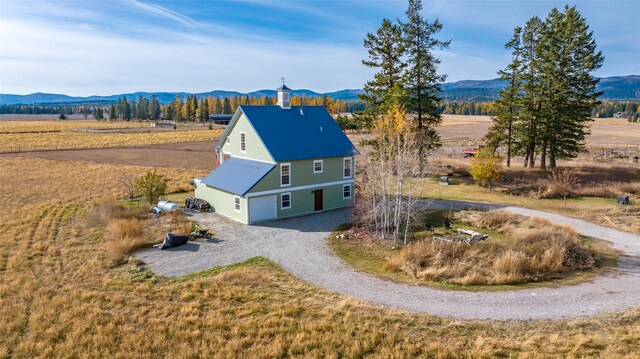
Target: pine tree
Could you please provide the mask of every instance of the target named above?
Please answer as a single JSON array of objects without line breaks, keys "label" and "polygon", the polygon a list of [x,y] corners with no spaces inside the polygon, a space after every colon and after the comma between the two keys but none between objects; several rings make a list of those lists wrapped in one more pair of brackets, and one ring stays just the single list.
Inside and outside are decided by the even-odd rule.
[{"label": "pine tree", "polygon": [[222,114],[223,112],[223,108],[221,103],[220,98],[216,97],[215,100],[215,114]]},{"label": "pine tree", "polygon": [[116,106],[113,104],[111,104],[109,110],[109,120],[114,121],[117,119]]},{"label": "pine tree", "polygon": [[596,43],[585,20],[575,8],[566,6],[563,13],[554,8],[549,14],[545,22],[545,32],[538,48],[540,63],[540,81],[546,90],[543,99],[543,107],[547,125],[542,135],[543,143],[541,158],[541,167],[545,169],[547,154],[552,169],[556,167],[556,160],[562,158],[574,158],[585,149],[585,139],[589,132],[589,124],[591,120],[591,109],[599,104],[597,98],[603,92],[596,92],[597,79],[590,74],[602,66],[604,59],[602,53],[596,50]]},{"label": "pine tree", "polygon": [[231,114],[232,112],[230,100],[228,97],[225,97],[223,101],[222,110],[222,112],[220,113],[227,114]]},{"label": "pine tree", "polygon": [[121,115],[124,120],[126,121],[130,121],[132,118],[132,114],[131,105],[128,101],[126,97],[123,97],[122,101],[122,105],[123,111]]},{"label": "pine tree", "polygon": [[374,35],[368,32],[364,41],[364,45],[368,50],[368,60],[361,60],[364,65],[371,68],[378,69],[373,80],[367,82],[364,87],[365,94],[359,96],[362,100],[366,102],[374,115],[377,115],[381,110],[382,99],[396,83],[401,83],[403,71],[406,65],[402,60],[405,49],[402,39],[402,31],[400,26],[392,23],[389,19],[383,19],[382,23]]},{"label": "pine tree", "polygon": [[521,60],[522,52],[522,44],[521,39],[522,31],[522,27],[516,27],[512,38],[509,42],[505,44],[505,48],[512,49],[512,62],[503,70],[498,71],[500,79],[507,82],[507,86],[500,90],[499,99],[495,102],[496,110],[496,116],[492,117],[493,124],[485,137],[489,146],[494,151],[501,145],[506,144],[507,150],[506,165],[510,168],[512,150],[513,134],[513,126],[516,121],[521,101],[521,94],[522,86],[520,77],[522,70]]},{"label": "pine tree", "polygon": [[422,17],[422,0],[409,0],[409,5],[405,14],[408,20],[406,23],[401,23],[403,40],[407,66],[404,78],[408,100],[407,109],[411,112],[416,114],[417,129],[421,134],[423,140],[422,145],[431,148],[439,145],[439,137],[434,129],[441,121],[441,116],[437,111],[440,101],[439,94],[441,90],[440,83],[446,79],[446,75],[439,75],[437,71],[440,60],[433,54],[433,50],[448,48],[450,41],[443,41],[436,39],[434,35],[443,29],[441,23],[437,20],[430,22]]},{"label": "pine tree", "polygon": [[94,114],[95,119],[99,121],[104,119],[103,107],[96,107],[94,110],[95,116]]},{"label": "pine tree", "polygon": [[161,107],[159,102],[157,99],[156,95],[152,95],[151,101],[150,104],[151,109],[150,110],[151,116],[151,120],[156,121],[160,118],[161,114]]},{"label": "pine tree", "polygon": [[201,116],[200,121],[203,122],[208,121],[209,119],[209,103],[207,98],[202,98],[201,101],[200,112],[201,110]]},{"label": "pine tree", "polygon": [[541,116],[542,96],[542,87],[539,80],[539,71],[540,61],[537,55],[537,49],[544,30],[544,25],[540,18],[535,16],[528,20],[523,29],[522,40],[522,62],[523,70],[521,74],[523,93],[521,106],[522,110],[519,117],[519,121],[514,125],[515,139],[514,150],[525,157],[524,166],[534,167],[536,151],[539,145],[539,132],[543,125]]}]

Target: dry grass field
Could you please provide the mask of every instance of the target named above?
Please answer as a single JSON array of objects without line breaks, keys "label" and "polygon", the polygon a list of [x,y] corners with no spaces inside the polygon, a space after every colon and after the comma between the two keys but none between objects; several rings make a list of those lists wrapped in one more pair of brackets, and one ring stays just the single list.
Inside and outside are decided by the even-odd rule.
[{"label": "dry grass field", "polygon": [[[623,146],[640,146],[640,125],[636,123],[631,123],[624,119],[604,118],[602,119],[596,119],[591,124],[591,135],[587,137],[587,144],[591,146],[600,146],[613,148]],[[491,124],[491,120],[490,116],[443,115],[443,121],[438,130],[442,138],[446,139],[462,137],[469,137],[479,141],[485,135]]]},{"label": "dry grass field", "polygon": [[37,158],[61,161],[78,161],[94,163],[115,164],[134,166],[148,166],[157,167],[180,168],[211,171],[215,168],[215,156],[214,152],[215,140],[197,141],[143,145],[122,147],[104,148],[92,148],[73,150],[22,152],[2,155],[7,158],[13,157],[20,158]]},{"label": "dry grass field", "polygon": [[[221,130],[210,130],[206,127],[180,127],[176,130],[171,130],[152,132],[135,132],[101,133],[82,132],[74,131],[74,129],[119,129],[149,127],[149,123],[134,123],[87,121],[16,121],[2,120],[0,124],[0,152],[21,152],[64,149],[75,149],[98,148],[133,146],[151,144],[209,140],[219,137]],[[32,133],[37,131],[51,131],[42,133]]]},{"label": "dry grass field", "polygon": [[[158,277],[129,257],[115,262],[109,250],[109,240],[115,232],[136,235],[139,229],[94,221],[92,214],[96,205],[107,198],[120,198],[123,194],[118,178],[143,174],[153,167],[127,165],[125,160],[115,163],[94,163],[71,158],[47,159],[0,155],[0,328],[0,357],[127,357],[146,358],[169,357],[248,357],[252,358],[295,357],[380,357],[397,358],[434,357],[438,358],[481,357],[637,357],[640,340],[640,309],[598,317],[553,321],[514,322],[462,321],[382,308],[332,293],[299,280],[272,263],[259,258],[234,266],[214,269],[183,278],[173,279]],[[169,192],[187,191],[189,179],[207,174],[208,170],[164,167],[157,170],[169,178]],[[99,146],[103,141],[116,144],[118,135],[87,134],[85,146]],[[181,137],[149,137],[153,143],[179,141]],[[185,138],[201,133],[211,137],[211,131],[183,131]],[[47,136],[37,136],[38,143],[46,140]],[[174,143],[175,148],[189,148]]]},{"label": "dry grass field", "polygon": [[[331,293],[298,280],[271,263],[258,259],[236,266],[213,270],[177,280],[171,280],[155,276],[131,260],[115,267],[107,252],[106,229],[89,218],[93,202],[121,194],[115,178],[121,173],[142,173],[148,168],[30,159],[2,158],[0,176],[0,232],[0,318],[0,357],[271,357],[295,356],[302,357],[503,357],[514,356],[543,358],[552,355],[575,356],[635,357],[640,339],[640,311],[634,310],[607,316],[559,321],[507,322],[467,322],[379,308]],[[202,172],[161,169],[171,180],[171,189],[176,190],[189,178]]]}]

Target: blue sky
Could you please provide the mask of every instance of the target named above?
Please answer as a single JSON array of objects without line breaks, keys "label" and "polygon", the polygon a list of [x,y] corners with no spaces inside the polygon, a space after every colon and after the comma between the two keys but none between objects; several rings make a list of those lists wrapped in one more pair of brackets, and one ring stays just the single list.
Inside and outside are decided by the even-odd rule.
[{"label": "blue sky", "polygon": [[[376,30],[383,18],[400,19],[406,8],[406,1],[377,0],[330,1],[302,0],[184,1],[91,0],[0,0],[0,93],[17,93],[48,92],[82,96],[112,94],[137,91],[175,91],[202,92],[217,89],[247,91],[278,87],[283,76],[291,88],[307,88],[322,92],[361,87],[374,73],[360,64],[367,53],[361,44],[366,32]],[[535,14],[543,18],[554,6],[563,8],[565,1],[445,1],[424,1],[424,16],[429,19],[438,18],[445,27],[438,37],[452,40],[450,49],[437,52],[442,61],[439,72],[448,74],[448,81],[495,78],[496,71],[508,64],[510,54],[503,47],[514,29]],[[604,65],[595,75],[601,76],[640,74],[640,28],[638,24],[640,1],[594,1],[572,1],[587,20],[606,59]]]}]

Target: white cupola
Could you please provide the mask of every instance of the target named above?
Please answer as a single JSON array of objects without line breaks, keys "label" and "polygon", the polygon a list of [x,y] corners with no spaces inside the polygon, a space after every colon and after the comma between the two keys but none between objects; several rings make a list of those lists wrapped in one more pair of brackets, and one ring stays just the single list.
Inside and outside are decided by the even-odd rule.
[{"label": "white cupola", "polygon": [[281,87],[277,89],[278,93],[278,105],[283,109],[290,109],[291,107],[290,94],[291,89],[289,89],[284,83]]}]

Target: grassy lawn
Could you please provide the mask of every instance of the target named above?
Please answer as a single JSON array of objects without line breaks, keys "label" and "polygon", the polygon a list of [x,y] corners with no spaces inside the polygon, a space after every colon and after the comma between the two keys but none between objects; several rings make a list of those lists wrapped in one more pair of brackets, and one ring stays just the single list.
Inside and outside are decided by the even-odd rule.
[{"label": "grassy lawn", "polygon": [[[0,349],[0,358],[63,357],[121,357],[154,358],[160,357],[255,358],[293,357],[352,358],[377,357],[402,358],[431,357],[447,358],[462,357],[636,357],[640,335],[640,310],[636,309],[603,316],[555,321],[503,322],[499,321],[461,321],[378,307],[319,288],[294,277],[278,266],[261,258],[176,279],[155,276],[133,259],[114,267],[107,256],[104,226],[94,224],[87,215],[91,206],[106,197],[117,198],[123,195],[117,180],[121,173],[140,174],[149,170],[141,167],[62,162],[32,159],[0,158],[0,232]],[[177,187],[199,174],[183,170],[162,169],[171,179],[171,186]]]},{"label": "grassy lawn", "polygon": [[615,198],[584,197],[567,198],[565,209],[563,199],[541,199],[529,197],[509,195],[496,190],[490,191],[475,184],[469,178],[453,177],[450,181],[451,185],[445,186],[437,184],[436,180],[430,178],[418,180],[422,182],[422,196],[426,198],[453,200],[473,201],[509,205],[551,212],[574,218],[582,219],[613,228],[630,232],[640,234],[640,221],[637,217],[637,212],[640,205],[623,206],[617,205]]}]

